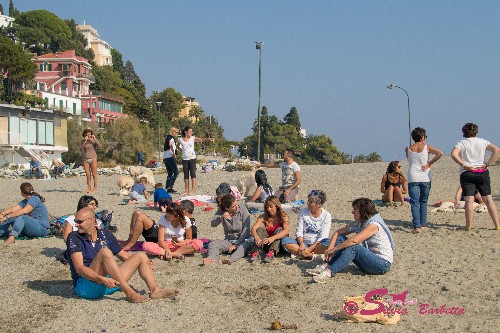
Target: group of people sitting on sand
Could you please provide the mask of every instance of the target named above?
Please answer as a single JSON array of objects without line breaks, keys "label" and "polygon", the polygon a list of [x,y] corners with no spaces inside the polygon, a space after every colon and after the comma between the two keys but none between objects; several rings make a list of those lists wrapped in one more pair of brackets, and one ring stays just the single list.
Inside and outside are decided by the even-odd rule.
[{"label": "group of people sitting on sand", "polygon": [[[221,263],[229,265],[247,255],[251,262],[263,261],[270,264],[280,252],[293,254],[302,259],[311,259],[317,254],[324,254],[324,263],[306,271],[317,283],[324,283],[353,263],[367,274],[386,274],[393,263],[395,249],[393,235],[369,198],[358,198],[352,202],[353,221],[330,234],[332,215],[322,207],[327,199],[325,191],[313,189],[307,194],[307,206],[299,211],[295,233],[290,236],[290,218],[283,208],[282,203],[295,199],[300,181],[300,168],[293,160],[293,155],[290,151],[281,165],[283,173],[283,185],[275,194],[261,171],[257,171],[258,188],[252,199],[263,199],[264,212],[252,223],[250,214],[245,204],[239,202],[231,192],[219,193],[216,199],[218,208],[211,222],[211,227],[223,227],[225,239],[209,240],[198,238],[194,215],[194,204],[189,201],[174,202],[167,198],[160,199],[158,204],[162,214],[158,224],[140,209],[135,210],[131,218],[129,238],[121,244],[109,230],[96,217],[97,200],[91,196],[84,196],[79,200],[76,214],[66,218],[63,237],[66,243],[66,255],[69,262],[75,293],[82,298],[94,299],[122,290],[130,302],[142,302],[148,299],[138,294],[126,283],[137,270],[148,287],[150,299],[172,297],[179,293],[179,289],[162,289],[153,276],[154,263],[145,253],[167,260],[178,259],[183,260],[185,255],[207,251],[202,264],[209,265],[218,262],[220,254],[228,254]],[[452,150],[452,157],[461,167],[460,184],[465,198],[466,218],[466,230],[470,230],[472,221],[471,206],[474,201],[474,191],[477,190],[485,202],[496,229],[500,229],[496,207],[491,196],[488,168],[497,158],[500,150],[488,141],[476,138],[477,125],[468,123],[463,128],[464,138]],[[419,232],[427,226],[427,199],[431,183],[430,166],[443,155],[435,148],[426,145],[426,131],[417,127],[411,134],[416,144],[407,148],[409,163],[409,189],[414,231]],[[4,244],[12,244],[18,236],[41,237],[49,235],[50,226],[44,200],[29,183],[22,183],[20,189],[24,200],[0,213],[0,236],[8,234]],[[399,187],[405,188],[400,163],[391,163],[389,171],[382,183],[384,192],[393,191],[387,198],[399,198]],[[492,152],[490,159],[484,164],[484,153],[487,149]],[[136,245],[141,234],[146,240],[139,249]],[[122,260],[121,264],[116,263],[114,256]],[[144,250],[132,255],[128,251]],[[435,155],[429,160],[429,152]]]}]

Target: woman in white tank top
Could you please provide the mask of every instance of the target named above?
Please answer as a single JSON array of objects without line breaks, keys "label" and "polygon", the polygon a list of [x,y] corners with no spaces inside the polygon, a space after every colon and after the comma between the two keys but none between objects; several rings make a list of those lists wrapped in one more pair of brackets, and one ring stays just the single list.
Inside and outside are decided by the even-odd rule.
[{"label": "woman in white tank top", "polygon": [[[412,138],[416,143],[406,148],[406,155],[409,163],[408,170],[408,190],[410,199],[412,218],[413,233],[419,233],[423,228],[427,228],[427,202],[431,186],[432,176],[430,166],[437,161],[444,154],[438,149],[426,144],[427,137],[425,129],[418,127],[412,131]],[[436,155],[429,161],[429,154]]]}]

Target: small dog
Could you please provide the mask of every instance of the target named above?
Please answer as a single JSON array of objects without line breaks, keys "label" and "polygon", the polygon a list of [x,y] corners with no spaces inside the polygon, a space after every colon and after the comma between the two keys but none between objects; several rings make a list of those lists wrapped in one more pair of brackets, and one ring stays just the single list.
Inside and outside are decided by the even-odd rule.
[{"label": "small dog", "polygon": [[250,172],[242,175],[236,180],[235,185],[241,194],[245,197],[251,196],[255,193],[257,186],[256,182],[255,181],[255,174],[254,172]]},{"label": "small dog", "polygon": [[148,183],[152,186],[156,185],[154,176],[152,170],[142,166],[132,166],[128,168],[130,175],[130,176],[134,178],[138,183],[141,177],[145,177],[148,179]]},{"label": "small dog", "polygon": [[121,176],[117,182],[119,189],[118,195],[124,196],[128,196],[131,188],[132,188],[135,183],[134,179],[130,176],[124,175],[125,176]]},{"label": "small dog", "polygon": [[[464,201],[460,201],[456,209],[455,207],[455,203],[453,202],[446,202],[446,201],[441,203],[439,207],[431,209],[431,213],[438,212],[458,212],[462,213],[465,212],[465,203]],[[485,204],[479,204],[475,202],[473,208],[475,212],[480,213],[487,212],[487,208]]]}]

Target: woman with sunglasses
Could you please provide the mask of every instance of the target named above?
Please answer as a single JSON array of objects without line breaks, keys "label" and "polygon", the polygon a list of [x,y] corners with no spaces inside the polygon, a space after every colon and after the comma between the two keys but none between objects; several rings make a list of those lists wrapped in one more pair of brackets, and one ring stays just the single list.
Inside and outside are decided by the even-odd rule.
[{"label": "woman with sunglasses", "polygon": [[18,236],[24,236],[32,238],[48,236],[50,227],[47,209],[44,203],[45,199],[37,193],[34,190],[33,186],[29,183],[22,183],[20,187],[22,197],[24,198],[19,204],[4,210],[0,213],[0,236],[8,232],[8,229],[11,225],[12,229],[4,243],[6,245],[13,244]]},{"label": "woman with sunglasses", "polygon": [[296,239],[289,237],[282,238],[282,245],[286,250],[292,254],[299,255],[301,259],[312,259],[315,254],[322,254],[326,250],[330,243],[329,234],[331,228],[332,218],[331,214],[322,207],[326,201],[326,194],[320,190],[312,190],[308,196],[307,207],[302,209],[299,213],[298,221],[296,229]]},{"label": "woman with sunglasses", "polygon": [[382,201],[389,203],[390,206],[394,202],[399,201],[403,206],[404,202],[404,196],[407,192],[407,182],[405,178],[401,172],[401,165],[399,161],[391,161],[388,166],[385,174],[382,179],[381,184],[381,191],[383,194]]},{"label": "woman with sunglasses", "polygon": [[[85,207],[89,207],[95,212],[96,208],[98,207],[98,203],[97,199],[92,196],[84,195],[79,200],[77,206],[76,212]],[[63,237],[64,242],[66,242],[68,235],[73,231],[78,231],[75,222],[75,215],[70,215],[65,219]],[[96,227],[100,229],[102,224],[102,221],[96,217]]]},{"label": "woman with sunglasses", "polygon": [[185,216],[182,207],[174,202],[168,205],[161,205],[160,208],[165,214],[160,217],[158,229],[158,242],[145,242],[143,245],[143,250],[152,255],[157,255],[166,260],[170,260],[174,258],[183,260],[185,254],[193,254],[199,252],[203,249],[203,244],[201,240],[196,239],[192,239],[192,227],[190,219]]},{"label": "woman with sunglasses", "polygon": [[289,235],[289,217],[283,210],[277,196],[271,195],[265,200],[264,205],[265,213],[260,216],[252,227],[251,233],[254,238],[255,246],[255,250],[251,256],[251,261],[257,261],[261,259],[261,250],[263,250],[266,254],[263,262],[270,263],[274,259],[275,255],[279,252],[281,239]]},{"label": "woman with sunglasses", "polygon": [[204,265],[213,263],[217,261],[218,257],[221,253],[226,253],[230,254],[229,258],[223,259],[223,264],[230,264],[235,261],[243,258],[246,253],[250,251],[253,245],[249,240],[250,236],[250,227],[251,221],[249,212],[245,205],[239,205],[235,197],[230,194],[223,194],[217,197],[217,204],[219,208],[211,222],[211,227],[216,227],[221,223],[223,227],[225,236],[225,240],[217,240],[210,242],[207,257],[202,260]]},{"label": "woman with sunglasses", "polygon": [[[440,159],[443,153],[438,149],[426,144],[427,137],[425,129],[418,127],[412,131],[411,136],[415,143],[405,149],[408,162],[408,185],[412,217],[413,234],[420,233],[422,229],[427,228],[427,201],[431,187],[432,173],[430,167],[435,162]],[[429,160],[429,154],[434,154],[433,158]]]},{"label": "woman with sunglasses", "polygon": [[[381,217],[376,210],[372,200],[365,198],[358,198],[352,202],[354,221],[333,233],[328,248],[325,252],[325,264],[317,266],[313,269],[306,270],[307,273],[314,276],[313,281],[320,283],[326,283],[332,276],[348,267],[352,262],[367,274],[384,274],[389,271],[393,262],[394,241],[390,231]],[[349,238],[345,236],[354,233],[356,234]]]}]

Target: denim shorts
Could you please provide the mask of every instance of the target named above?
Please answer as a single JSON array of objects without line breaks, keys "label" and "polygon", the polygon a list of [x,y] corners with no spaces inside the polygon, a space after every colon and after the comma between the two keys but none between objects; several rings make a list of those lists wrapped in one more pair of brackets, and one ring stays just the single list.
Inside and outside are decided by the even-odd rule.
[{"label": "denim shorts", "polygon": [[110,295],[119,290],[119,287],[112,288],[108,288],[104,285],[93,282],[84,278],[85,277],[80,277],[77,282],[75,289],[76,294],[80,297],[86,299],[98,299],[106,295]]},{"label": "denim shorts", "polygon": [[[282,237],[281,243],[282,247],[288,252],[290,252],[286,249],[285,245],[292,244],[298,245],[298,243],[296,239],[289,237],[284,237],[283,239]],[[319,244],[324,246],[327,247],[330,245],[330,240],[329,238],[325,238],[321,240]],[[305,246],[308,247],[312,245],[313,244],[310,244],[304,243]]]}]

